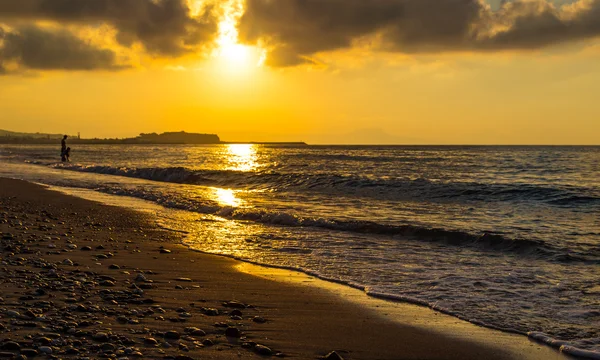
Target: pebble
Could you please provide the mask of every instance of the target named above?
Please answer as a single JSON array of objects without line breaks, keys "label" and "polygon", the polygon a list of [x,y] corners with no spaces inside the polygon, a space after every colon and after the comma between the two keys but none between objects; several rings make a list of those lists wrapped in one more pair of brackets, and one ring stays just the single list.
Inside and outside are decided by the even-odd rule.
[{"label": "pebble", "polygon": [[37,339],[36,338],[36,342],[42,345],[50,345],[52,344],[52,340],[49,338],[45,337],[41,337]]},{"label": "pebble", "polygon": [[104,280],[100,282],[100,286],[110,287],[114,287],[115,286],[115,282],[114,282],[110,280]]},{"label": "pebble", "polygon": [[259,316],[255,316],[253,319],[253,322],[258,323],[265,323],[268,321],[264,318]]},{"label": "pebble", "polygon": [[247,305],[242,303],[238,301],[230,301],[223,303],[223,306],[228,307],[240,309],[244,309],[248,307]]},{"label": "pebble", "polygon": [[3,343],[0,347],[1,350],[16,351],[20,351],[21,347],[17,342],[12,341],[8,341],[8,342]]},{"label": "pebble", "polygon": [[108,343],[101,345],[101,347],[102,351],[106,353],[107,352],[114,352],[116,349],[115,345]]},{"label": "pebble", "polygon": [[167,339],[177,340],[180,339],[181,335],[178,332],[174,331],[168,331],[164,334],[164,338]]},{"label": "pebble", "polygon": [[185,329],[185,332],[193,336],[204,336],[206,335],[205,331],[195,327],[189,327]]},{"label": "pebble", "polygon": [[65,351],[66,356],[67,355],[77,355],[79,354],[79,350],[75,348],[71,347],[67,348]]},{"label": "pebble", "polygon": [[240,330],[238,328],[234,327],[229,327],[225,330],[225,334],[227,337],[240,338],[242,334]]},{"label": "pebble", "polygon": [[261,355],[270,356],[274,353],[273,352],[269,347],[263,345],[257,344],[254,348],[255,352]]},{"label": "pebble", "polygon": [[19,317],[22,315],[18,312],[13,310],[8,310],[6,313],[7,316],[10,317]]},{"label": "pebble", "polygon": [[229,316],[243,316],[242,312],[240,310],[236,309],[234,310],[232,310],[229,314]]},{"label": "pebble", "polygon": [[97,332],[99,333],[94,334],[92,338],[94,341],[101,342],[108,342],[109,340],[109,336],[105,333],[101,332]]},{"label": "pebble", "polygon": [[213,346],[214,344],[214,342],[210,339],[206,339],[202,341],[202,344],[205,346]]},{"label": "pebble", "polygon": [[322,358],[324,360],[343,360],[343,358],[337,352],[333,351],[331,352]]},{"label": "pebble", "polygon": [[152,338],[146,338],[145,337],[144,342],[146,345],[157,346],[159,345],[159,343],[156,339]]},{"label": "pebble", "polygon": [[204,314],[208,316],[218,316],[219,314],[219,313],[218,309],[212,308],[203,308],[201,309]]},{"label": "pebble", "polygon": [[49,355],[53,353],[53,349],[51,347],[47,346],[40,346],[38,349],[39,352],[43,354]]}]

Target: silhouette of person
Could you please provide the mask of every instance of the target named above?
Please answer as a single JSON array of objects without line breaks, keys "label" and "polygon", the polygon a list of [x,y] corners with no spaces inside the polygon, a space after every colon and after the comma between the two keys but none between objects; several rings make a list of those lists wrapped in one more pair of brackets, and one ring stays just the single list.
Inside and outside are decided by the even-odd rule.
[{"label": "silhouette of person", "polygon": [[62,140],[61,141],[61,159],[63,162],[68,160],[67,159],[66,154],[67,152],[66,139],[69,137],[66,135],[64,135]]},{"label": "silhouette of person", "polygon": [[71,148],[69,147],[67,147],[64,153],[62,161],[70,162],[70,154]]}]

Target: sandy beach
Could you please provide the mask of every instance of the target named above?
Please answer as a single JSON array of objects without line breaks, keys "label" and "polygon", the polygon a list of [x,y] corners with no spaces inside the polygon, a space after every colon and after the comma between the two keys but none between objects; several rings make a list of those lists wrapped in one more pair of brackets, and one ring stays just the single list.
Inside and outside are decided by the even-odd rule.
[{"label": "sandy beach", "polygon": [[101,204],[51,191],[41,186],[17,180],[0,179],[1,286],[0,305],[0,357],[22,359],[40,356],[51,358],[103,358],[212,359],[257,358],[267,356],[314,360],[319,357],[353,359],[563,359],[568,358],[553,350],[512,334],[516,340],[509,349],[490,338],[453,336],[451,328],[434,324],[413,326],[379,314],[330,290],[304,284],[310,277],[301,277],[288,281],[278,281],[275,275],[257,276],[237,269],[240,263],[230,259],[195,252],[180,244],[181,235],[158,228],[148,216],[126,209]]}]

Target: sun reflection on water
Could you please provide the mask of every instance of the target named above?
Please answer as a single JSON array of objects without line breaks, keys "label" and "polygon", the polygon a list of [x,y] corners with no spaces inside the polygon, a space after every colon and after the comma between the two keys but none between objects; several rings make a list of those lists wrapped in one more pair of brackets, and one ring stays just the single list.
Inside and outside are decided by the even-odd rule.
[{"label": "sun reflection on water", "polygon": [[227,170],[249,172],[257,170],[259,166],[257,151],[257,146],[252,144],[229,144],[227,146],[225,155],[227,163]]},{"label": "sun reflection on water", "polygon": [[238,207],[242,204],[242,200],[236,196],[236,191],[231,189],[217,188],[213,188],[214,192],[214,197],[217,202],[221,205],[234,207]]}]

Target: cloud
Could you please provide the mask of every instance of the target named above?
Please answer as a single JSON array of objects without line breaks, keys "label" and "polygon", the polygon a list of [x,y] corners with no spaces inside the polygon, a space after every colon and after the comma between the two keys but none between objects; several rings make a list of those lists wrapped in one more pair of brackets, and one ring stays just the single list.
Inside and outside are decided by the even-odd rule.
[{"label": "cloud", "polygon": [[112,25],[117,31],[117,39],[120,44],[126,46],[131,46],[136,43],[142,44],[148,53],[161,56],[178,56],[195,50],[197,46],[211,41],[216,33],[217,25],[216,21],[210,9],[194,17],[186,0],[0,0],[0,21],[27,21],[48,20],[64,23],[74,23],[86,25],[92,25],[96,23],[106,23]]},{"label": "cloud", "polygon": [[240,22],[240,34],[243,41],[250,44],[263,43],[272,48],[270,63],[281,66],[297,65],[305,62],[317,53],[352,47],[354,41],[379,35],[380,49],[394,52],[411,53],[454,51],[488,51],[533,49],[600,36],[600,0],[578,0],[571,4],[558,7],[548,0],[521,0],[503,1],[499,9],[495,11],[483,0],[247,0],[246,12]]},{"label": "cloud", "polygon": [[271,62],[283,65],[295,65],[307,62],[305,58],[317,52],[334,50],[349,47],[356,38],[371,33],[384,26],[391,25],[402,13],[402,2],[389,0],[282,0],[246,0],[246,10],[240,21],[239,29],[241,42],[254,43],[263,41],[275,47],[275,51],[271,55]]},{"label": "cloud", "polygon": [[[268,49],[267,66],[279,67],[320,63],[315,59],[317,54],[355,47],[359,43],[371,49],[395,53],[431,53],[465,51],[481,52],[536,49],[600,36],[600,0],[571,0],[570,5],[558,6],[555,0],[504,0],[492,9],[486,0],[245,0],[245,11],[239,22],[240,41],[247,44],[258,44]],[[203,4],[202,11],[191,11],[191,0],[0,0],[0,21],[15,30],[4,34],[4,59],[0,64],[0,73],[8,70],[10,44],[10,62],[20,61],[22,67],[37,69],[80,69],[115,68],[117,48],[161,58],[176,58],[201,52],[212,45],[219,32],[219,17],[229,0],[193,0]],[[77,37],[80,29],[96,30],[107,27],[105,47],[95,46]],[[38,24],[48,22],[61,30],[51,30]],[[60,46],[62,54],[51,53]]]},{"label": "cloud", "polygon": [[44,70],[95,70],[99,69],[112,70],[123,68],[117,62],[117,56],[112,50],[99,48],[82,40],[67,30],[61,29],[55,30],[42,28],[34,26],[26,26],[13,30],[5,30],[0,26],[0,74],[6,74],[10,72],[6,69],[15,69],[12,71],[22,71],[27,69]]},{"label": "cloud", "polygon": [[491,21],[498,26],[505,26],[504,30],[499,31],[481,41],[479,46],[483,48],[500,49],[534,49],[562,43],[587,39],[600,36],[600,0],[580,0],[570,5],[566,5],[558,8],[544,0],[521,0],[519,1],[505,2],[499,11],[491,15]]}]

